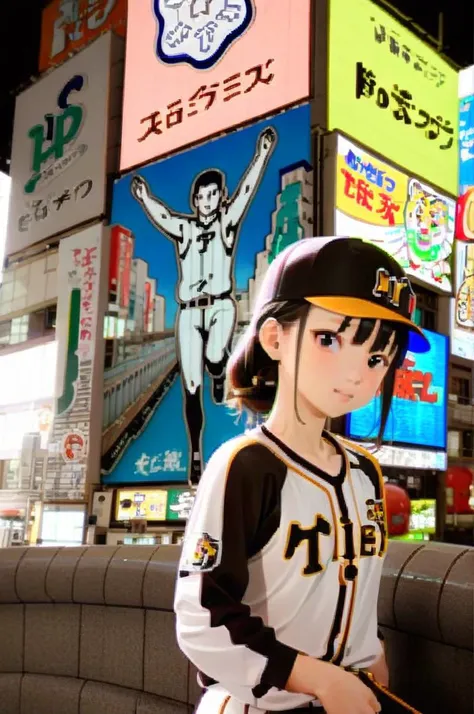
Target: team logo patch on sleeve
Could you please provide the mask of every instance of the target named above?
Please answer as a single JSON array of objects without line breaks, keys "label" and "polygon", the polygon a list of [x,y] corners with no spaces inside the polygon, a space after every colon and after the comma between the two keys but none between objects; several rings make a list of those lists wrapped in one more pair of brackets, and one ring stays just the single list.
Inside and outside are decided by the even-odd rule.
[{"label": "team logo patch on sleeve", "polygon": [[383,500],[366,499],[367,513],[367,520],[379,523],[384,523],[384,504]]},{"label": "team logo patch on sleeve", "polygon": [[221,553],[221,545],[219,541],[211,536],[206,532],[199,534],[191,534],[186,537],[184,545],[184,556],[181,569],[191,571],[206,572],[210,571],[219,565]]}]

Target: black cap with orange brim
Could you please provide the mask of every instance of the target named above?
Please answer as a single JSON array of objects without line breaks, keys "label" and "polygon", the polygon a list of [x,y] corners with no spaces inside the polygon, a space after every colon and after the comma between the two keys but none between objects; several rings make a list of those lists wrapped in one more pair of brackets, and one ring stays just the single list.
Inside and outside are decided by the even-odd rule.
[{"label": "black cap with orange brim", "polygon": [[368,318],[403,323],[409,328],[409,350],[416,353],[428,352],[430,343],[419,326],[413,320],[416,301],[409,279],[395,259],[373,244],[354,238],[338,238],[309,238],[298,241],[280,255],[281,262],[278,279],[271,299],[278,301],[304,299],[314,305],[334,313],[356,318]]}]

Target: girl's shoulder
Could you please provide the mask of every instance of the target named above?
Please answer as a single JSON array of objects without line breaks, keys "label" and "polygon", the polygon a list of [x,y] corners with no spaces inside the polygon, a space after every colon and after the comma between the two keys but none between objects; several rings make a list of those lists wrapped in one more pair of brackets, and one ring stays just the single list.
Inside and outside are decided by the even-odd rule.
[{"label": "girl's shoulder", "polygon": [[253,477],[257,474],[272,473],[278,473],[283,470],[287,471],[284,465],[278,457],[268,446],[262,438],[258,429],[254,429],[223,443],[212,455],[207,464],[202,478],[207,480],[232,477],[246,480]]}]

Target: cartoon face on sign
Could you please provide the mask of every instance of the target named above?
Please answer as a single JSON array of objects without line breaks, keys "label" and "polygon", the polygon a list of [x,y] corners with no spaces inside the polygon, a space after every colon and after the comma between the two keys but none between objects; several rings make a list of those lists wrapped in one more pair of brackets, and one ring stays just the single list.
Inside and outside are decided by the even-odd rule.
[{"label": "cartoon face on sign", "polygon": [[474,328],[474,244],[465,246],[463,251],[459,248],[458,259],[461,263],[464,253],[464,265],[461,264],[460,276],[462,280],[457,293],[456,302],[456,321],[459,327]]},{"label": "cartoon face on sign", "polygon": [[72,462],[72,463],[80,461],[85,455],[86,442],[85,437],[82,433],[78,432],[66,434],[63,439],[63,457],[66,462]]},{"label": "cartoon face on sign", "polygon": [[416,268],[421,265],[432,270],[434,280],[441,282],[444,274],[450,275],[450,269],[448,263],[442,263],[450,254],[452,249],[449,222],[449,211],[447,203],[438,195],[430,192],[417,181],[412,179],[408,186],[408,199],[405,209],[405,221],[406,225],[408,257],[412,268]]},{"label": "cartoon face on sign", "polygon": [[154,10],[158,25],[158,37],[156,47],[157,57],[166,64],[187,63],[197,69],[207,69],[215,65],[222,57],[235,40],[242,36],[253,20],[255,12],[252,0],[154,0]]}]

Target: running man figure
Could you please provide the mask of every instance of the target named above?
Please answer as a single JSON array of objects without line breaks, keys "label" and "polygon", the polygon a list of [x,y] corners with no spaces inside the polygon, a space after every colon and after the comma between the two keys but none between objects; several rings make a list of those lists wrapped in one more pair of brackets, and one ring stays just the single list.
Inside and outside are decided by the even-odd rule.
[{"label": "running man figure", "polygon": [[217,405],[224,401],[225,370],[229,355],[236,318],[236,304],[233,296],[234,286],[233,262],[241,224],[261,180],[276,141],[276,131],[268,127],[259,135],[255,155],[232,197],[228,199],[224,173],[213,169],[204,171],[196,176],[191,189],[192,216],[175,212],[152,194],[146,181],[139,176],[133,177],[131,185],[132,194],[141,204],[147,216],[156,228],[175,243],[179,274],[177,290],[178,311],[176,330],[177,347],[185,402],[184,408],[190,448],[188,477],[191,484],[198,484],[202,470],[202,451],[201,444],[204,421],[202,401],[202,389],[205,367],[213,382],[213,399]]}]

